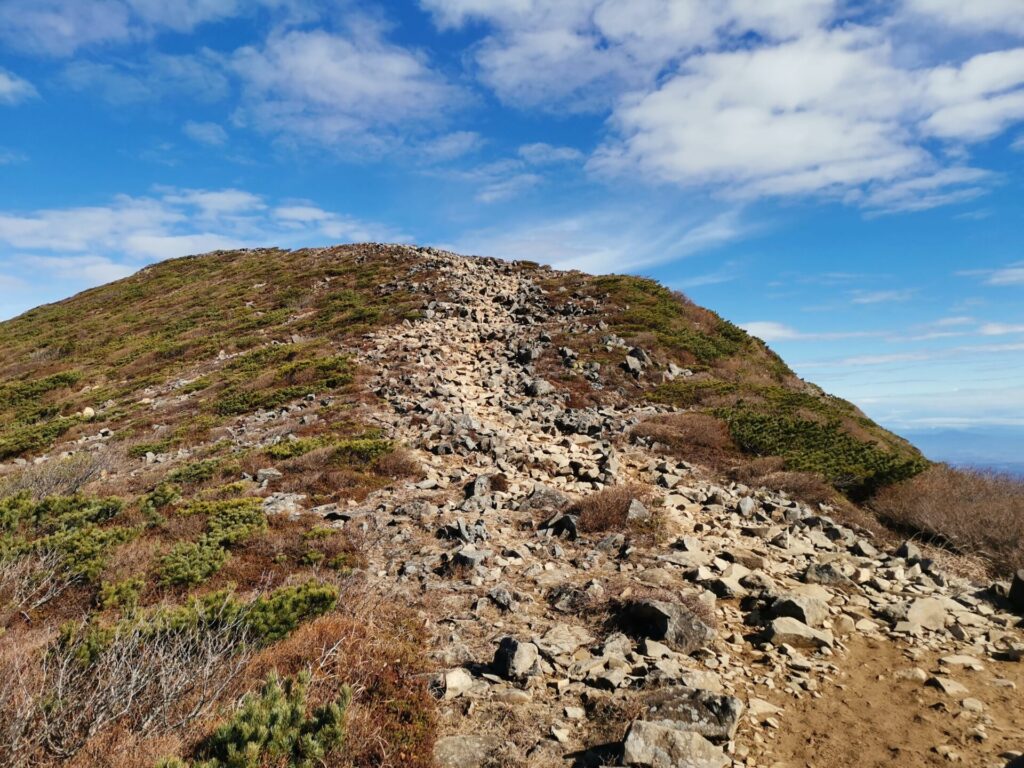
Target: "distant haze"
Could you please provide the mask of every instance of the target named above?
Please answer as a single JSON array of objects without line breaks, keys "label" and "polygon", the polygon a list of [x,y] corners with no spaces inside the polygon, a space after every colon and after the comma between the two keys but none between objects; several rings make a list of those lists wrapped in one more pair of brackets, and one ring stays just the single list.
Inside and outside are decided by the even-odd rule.
[{"label": "distant haze", "polygon": [[956,465],[1007,472],[1024,476],[1024,426],[983,426],[967,428],[940,428],[905,430],[898,431],[923,451],[928,458]]}]

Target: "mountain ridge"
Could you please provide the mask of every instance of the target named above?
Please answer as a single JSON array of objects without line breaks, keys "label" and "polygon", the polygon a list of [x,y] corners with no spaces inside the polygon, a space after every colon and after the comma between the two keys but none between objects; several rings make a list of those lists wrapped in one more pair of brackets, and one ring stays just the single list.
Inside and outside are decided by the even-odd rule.
[{"label": "mountain ridge", "polygon": [[[0,759],[8,765],[219,767],[244,752],[252,765],[426,766],[744,766],[814,762],[818,753],[886,765],[896,741],[908,765],[931,765],[969,753],[993,763],[1024,734],[1021,582],[990,584],[975,563],[924,543],[895,539],[809,469],[819,468],[848,493],[916,467],[917,455],[794,376],[763,344],[651,282],[629,277],[598,278],[430,249],[370,244],[290,253],[258,250],[180,260],[0,327],[7,349],[0,447],[30,446],[0,466],[0,729]],[[788,455],[744,456],[735,435],[754,447],[782,445]]]}]

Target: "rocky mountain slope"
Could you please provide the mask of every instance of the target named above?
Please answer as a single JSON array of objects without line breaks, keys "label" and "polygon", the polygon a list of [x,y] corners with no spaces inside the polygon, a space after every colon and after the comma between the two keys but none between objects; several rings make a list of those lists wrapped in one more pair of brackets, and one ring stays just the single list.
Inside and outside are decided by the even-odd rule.
[{"label": "rocky mountain slope", "polygon": [[[1023,745],[1024,580],[993,584],[970,562],[888,534],[851,503],[926,466],[918,452],[844,403],[797,379],[759,340],[646,280],[590,276],[402,246],[353,246],[300,252],[250,251],[180,260],[0,325],[5,350],[0,425],[5,500],[0,502],[0,593],[6,630],[0,641],[0,707],[6,765],[232,765],[230,755],[246,749],[250,765],[651,766],[1007,765]],[[292,730],[249,727],[287,704]],[[117,658],[139,658],[129,685]]]}]

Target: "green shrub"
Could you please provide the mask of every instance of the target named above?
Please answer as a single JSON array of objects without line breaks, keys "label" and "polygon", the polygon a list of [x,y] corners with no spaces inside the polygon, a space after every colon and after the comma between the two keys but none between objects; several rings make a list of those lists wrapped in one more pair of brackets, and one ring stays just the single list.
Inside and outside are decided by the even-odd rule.
[{"label": "green shrub", "polygon": [[393,450],[393,444],[388,440],[377,438],[354,438],[340,441],[335,444],[333,455],[335,459],[347,462],[354,461],[365,463],[369,463]]},{"label": "green shrub", "polygon": [[178,544],[167,554],[161,558],[158,573],[159,582],[165,586],[194,586],[203,582],[219,570],[231,556],[224,547],[204,536],[197,542],[183,542]]},{"label": "green shrub", "polygon": [[139,533],[137,529],[124,527],[103,527],[99,525],[115,517],[124,507],[119,499],[95,499],[79,495],[49,497],[40,501],[33,501],[26,493],[0,500],[0,530],[5,534],[0,542],[0,561],[16,558],[29,553],[55,553],[59,555],[62,569],[76,579],[92,581],[99,577],[111,548],[132,538]]},{"label": "green shrub", "polygon": [[136,609],[141,595],[147,583],[141,578],[129,578],[118,582],[104,582],[101,586],[98,598],[98,603],[102,609],[120,609],[127,614],[133,613]]},{"label": "green shrub", "polygon": [[275,642],[289,635],[303,622],[324,614],[333,608],[336,603],[338,594],[335,588],[312,581],[300,585],[277,590],[268,597],[261,597],[252,603],[247,618],[248,624],[256,637],[267,643]]},{"label": "green shrub", "polygon": [[199,501],[191,504],[182,511],[182,515],[204,514],[208,516],[206,533],[196,542],[179,543],[161,559],[158,571],[159,581],[164,585],[193,586],[201,583],[218,571],[226,563],[230,556],[227,548],[239,543],[255,533],[265,531],[267,527],[266,517],[261,508],[261,500],[256,498],[247,498],[218,501]]},{"label": "green shrub", "polygon": [[218,459],[208,459],[188,464],[172,472],[167,478],[171,482],[186,485],[195,485],[212,479],[218,470],[220,462]]},{"label": "green shrub", "polygon": [[[307,693],[309,678],[307,673],[281,681],[273,672],[258,694],[248,694],[230,721],[221,726],[199,746],[193,768],[257,768],[266,765],[294,768],[309,768],[325,765],[328,755],[342,746],[345,739],[345,716],[352,697],[350,689],[345,686],[337,699],[307,714]],[[160,761],[157,768],[185,768],[189,764],[175,758]]]},{"label": "green shrub", "polygon": [[171,446],[171,439],[167,439],[156,442],[142,443],[131,446],[127,451],[127,455],[131,458],[144,458],[147,453],[160,454],[166,452]]},{"label": "green shrub", "polygon": [[731,436],[738,447],[745,452],[762,456],[774,455],[783,457],[789,470],[819,473],[831,482],[836,488],[855,500],[862,500],[884,486],[914,476],[927,467],[927,462],[920,454],[883,449],[877,442],[860,440],[847,433],[837,420],[821,422],[773,413],[760,413],[742,409],[722,410],[719,415],[728,422]]},{"label": "green shrub", "polygon": [[208,536],[222,546],[230,546],[238,543],[254,533],[265,531],[267,527],[266,515],[262,510],[262,501],[256,498],[246,498],[222,501],[202,502],[213,507],[208,522]]},{"label": "green shrub", "polygon": [[73,386],[81,380],[81,374],[73,371],[67,371],[48,376],[41,379],[17,381],[0,386],[0,403],[18,405],[27,401],[35,400],[54,390]]},{"label": "green shrub", "polygon": [[302,438],[295,440],[285,441],[268,447],[265,452],[271,458],[279,460],[285,460],[302,456],[327,444],[328,440],[323,437],[315,437],[313,438]]},{"label": "green shrub", "polygon": [[81,421],[78,417],[59,417],[43,423],[29,425],[22,423],[14,423],[0,432],[0,461],[19,456],[27,452],[48,448],[56,440]]}]

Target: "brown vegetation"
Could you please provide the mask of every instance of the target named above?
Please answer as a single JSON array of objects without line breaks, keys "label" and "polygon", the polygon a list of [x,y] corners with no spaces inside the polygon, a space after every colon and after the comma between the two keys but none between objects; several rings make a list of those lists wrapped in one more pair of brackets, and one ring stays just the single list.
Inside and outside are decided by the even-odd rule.
[{"label": "brown vegetation", "polygon": [[1006,574],[1024,566],[1024,480],[1007,475],[936,465],[916,477],[882,490],[871,502],[871,507],[882,520],[959,551],[975,553],[989,561],[994,572]]},{"label": "brown vegetation", "polygon": [[569,512],[578,515],[580,530],[587,532],[624,531],[632,527],[643,527],[639,524],[650,521],[636,521],[637,525],[628,518],[630,507],[635,501],[643,505],[644,491],[638,487],[631,485],[611,486],[586,496],[570,508]]},{"label": "brown vegetation", "polygon": [[708,414],[692,412],[667,414],[641,422],[632,428],[631,433],[634,438],[646,439],[651,444],[679,459],[719,470],[737,460],[738,452],[729,434],[728,426],[724,421]]}]

